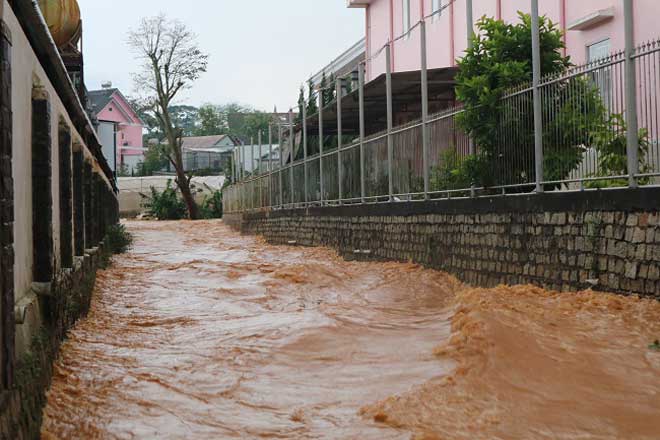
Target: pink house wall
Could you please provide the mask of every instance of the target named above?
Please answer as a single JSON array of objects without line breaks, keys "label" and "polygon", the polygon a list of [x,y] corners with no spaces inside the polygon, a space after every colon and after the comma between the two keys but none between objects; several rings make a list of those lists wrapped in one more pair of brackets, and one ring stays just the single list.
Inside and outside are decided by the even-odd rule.
[{"label": "pink house wall", "polygon": [[[586,60],[587,46],[610,38],[612,51],[622,50],[624,46],[624,35],[623,8],[621,0],[539,0],[540,11],[565,30],[567,50],[574,64],[583,64]],[[448,67],[453,65],[467,47],[466,0],[443,0],[450,5],[435,19],[427,19],[428,62],[430,68]],[[367,58],[376,57],[367,63],[368,80],[374,79],[385,71],[385,53],[375,54],[390,40],[403,34],[403,0],[350,0],[349,5],[364,5],[367,16]],[[518,21],[517,11],[530,12],[530,0],[473,0],[473,16],[475,22],[483,16],[499,17],[509,22]],[[660,30],[657,25],[658,0],[634,0],[635,40],[637,44],[660,37]],[[398,40],[392,46],[392,66],[394,72],[419,69],[420,55],[419,30],[415,29],[408,38]],[[615,18],[585,30],[566,30],[569,24],[596,11],[614,7]],[[411,22],[413,26],[424,17],[430,15],[432,10],[432,0],[411,0]]]},{"label": "pink house wall", "polygon": [[[131,108],[126,104],[121,96],[114,97],[97,116],[99,120],[115,122],[118,123],[117,142],[117,164],[123,163],[122,156],[139,156],[143,155],[143,126],[140,120]],[[133,149],[126,147],[136,147]]]}]

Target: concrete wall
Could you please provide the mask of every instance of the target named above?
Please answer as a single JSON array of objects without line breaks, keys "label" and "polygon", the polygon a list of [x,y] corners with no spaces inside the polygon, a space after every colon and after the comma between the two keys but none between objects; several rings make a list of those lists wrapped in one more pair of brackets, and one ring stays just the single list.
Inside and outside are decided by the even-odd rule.
[{"label": "concrete wall", "polygon": [[[100,261],[99,250],[107,227],[117,220],[117,200],[111,175],[90,121],[86,117],[66,74],[56,49],[51,45],[46,27],[32,2],[0,0],[3,37],[1,55],[0,95],[3,101],[0,107],[0,155],[2,171],[0,189],[0,265],[2,272],[0,287],[1,346],[0,351],[0,438],[17,439],[38,438],[44,392],[50,377],[51,363],[67,330],[86,309],[92,290],[96,268]],[[82,167],[89,170],[83,180]]]},{"label": "concrete wall", "polygon": [[615,190],[592,192],[554,193],[489,198],[317,208],[261,212],[249,214],[225,214],[224,221],[246,234],[262,234],[270,243],[333,247],[348,258],[405,261],[411,261],[454,274],[467,283],[488,287],[500,284],[533,284],[557,290],[570,290],[590,288],[626,294],[633,293],[660,299],[660,206],[660,188],[635,190]]},{"label": "concrete wall", "polygon": [[[147,177],[132,177],[118,178],[119,196],[119,213],[122,218],[134,217],[146,210],[143,208],[144,196],[149,194],[152,187],[159,191],[164,190],[167,186],[169,180],[171,187],[175,188],[176,184],[173,176],[151,176]],[[195,199],[199,205],[215,191],[221,190],[226,179],[224,176],[200,176],[192,178],[192,183],[195,188]]]},{"label": "concrete wall", "polygon": [[[624,49],[624,29],[622,0],[539,0],[540,11],[566,31],[567,52],[576,65],[586,62],[586,47],[611,37],[611,50],[616,51]],[[430,68],[450,67],[467,47],[466,0],[444,1],[449,6],[438,19],[428,21],[428,60]],[[372,0],[366,8],[367,20],[367,59],[376,54],[388,40],[392,40],[403,34],[402,0]],[[485,15],[513,22],[518,20],[517,11],[530,12],[530,2],[517,0],[473,0],[473,15],[475,22]],[[634,0],[635,26],[635,42],[639,44],[660,37],[660,33],[654,20],[657,4],[656,0]],[[397,41],[392,50],[393,72],[419,69],[420,48],[417,30],[409,38]],[[566,30],[571,23],[598,10],[614,7],[615,18],[585,30]],[[411,0],[411,25],[432,13],[432,0]],[[368,64],[368,80],[373,79],[385,72],[384,53]]]}]

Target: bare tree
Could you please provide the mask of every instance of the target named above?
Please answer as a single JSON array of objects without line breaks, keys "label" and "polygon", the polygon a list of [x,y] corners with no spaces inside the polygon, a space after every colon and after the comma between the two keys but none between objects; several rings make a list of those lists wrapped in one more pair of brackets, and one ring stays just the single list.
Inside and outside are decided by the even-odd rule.
[{"label": "bare tree", "polygon": [[164,14],[150,18],[144,18],[136,29],[130,31],[128,40],[129,44],[144,63],[140,72],[134,74],[135,87],[138,92],[144,95],[161,125],[167,140],[165,155],[176,171],[177,183],[187,208],[190,219],[199,219],[199,211],[190,188],[190,177],[186,175],[183,162],[182,145],[182,129],[176,126],[170,113],[170,107],[179,92],[191,86],[207,69],[208,55],[202,52],[196,43],[196,36],[179,21],[169,20]]}]

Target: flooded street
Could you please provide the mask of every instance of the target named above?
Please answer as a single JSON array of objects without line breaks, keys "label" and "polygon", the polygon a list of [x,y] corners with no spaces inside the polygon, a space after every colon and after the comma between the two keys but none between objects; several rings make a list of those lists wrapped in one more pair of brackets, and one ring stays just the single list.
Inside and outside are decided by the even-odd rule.
[{"label": "flooded street", "polygon": [[660,353],[648,346],[660,337],[660,302],[592,293],[558,294],[531,287],[467,288],[450,275],[409,264],[345,262],[331,250],[272,246],[255,237],[240,236],[219,221],[201,222],[128,222],[136,240],[133,251],[114,258],[114,265],[99,273],[91,313],[74,328],[58,359],[45,413],[43,439],[413,439],[417,440],[542,439],[660,439]]}]

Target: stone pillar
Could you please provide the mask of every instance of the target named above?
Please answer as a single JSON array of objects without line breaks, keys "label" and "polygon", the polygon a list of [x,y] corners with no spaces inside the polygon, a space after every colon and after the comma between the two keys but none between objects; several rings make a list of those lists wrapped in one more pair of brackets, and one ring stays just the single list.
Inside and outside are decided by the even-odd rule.
[{"label": "stone pillar", "polygon": [[52,190],[52,173],[51,152],[52,148],[51,129],[51,110],[47,92],[43,87],[38,86],[33,88],[32,103],[32,183],[33,189],[32,194],[33,224],[33,281],[39,283],[50,283],[53,278],[54,267],[53,263]]},{"label": "stone pillar", "polygon": [[87,161],[85,161],[83,171],[84,211],[84,221],[85,243],[86,248],[94,248],[93,235],[93,221],[92,190],[92,165]]},{"label": "stone pillar", "polygon": [[58,136],[59,152],[59,159],[60,211],[60,259],[62,268],[73,268],[73,235],[72,170],[71,133],[69,127],[62,121],[59,126]]},{"label": "stone pillar", "polygon": [[79,146],[73,154],[73,208],[74,250],[76,256],[84,256],[85,243],[84,194],[84,181],[83,177],[84,169],[84,160],[83,153]]},{"label": "stone pillar", "polygon": [[[14,195],[14,189],[12,171],[12,114],[11,71],[11,38],[8,30],[4,22],[0,22],[1,33],[0,38],[0,321],[0,389],[6,389],[11,387],[13,379],[14,349],[14,254],[13,247],[14,235],[13,231],[14,211],[13,203]],[[0,12],[2,7],[0,1]]]}]

